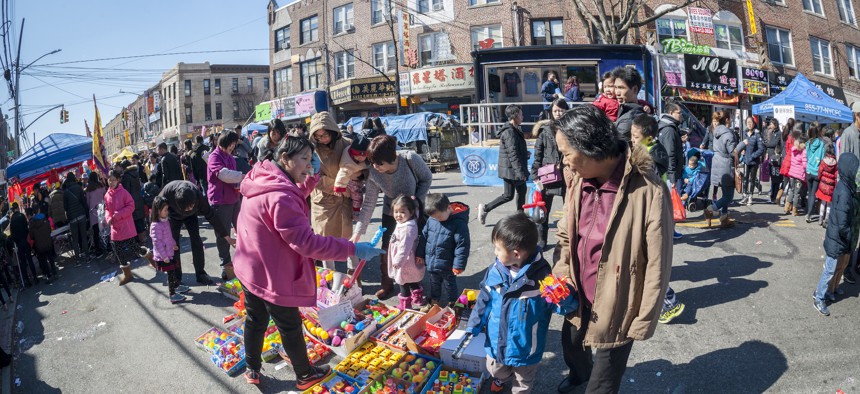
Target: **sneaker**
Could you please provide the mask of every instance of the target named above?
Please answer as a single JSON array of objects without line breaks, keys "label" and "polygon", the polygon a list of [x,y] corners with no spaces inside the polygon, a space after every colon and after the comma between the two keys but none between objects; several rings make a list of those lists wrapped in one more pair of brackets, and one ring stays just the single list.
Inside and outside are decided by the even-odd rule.
[{"label": "sneaker", "polygon": [[200,274],[202,275],[197,275],[197,283],[209,286],[213,285],[216,283],[206,274]]},{"label": "sneaker", "polygon": [[191,290],[190,287],[189,287],[185,285],[180,285],[176,288],[175,292],[178,293],[183,294],[187,293]]},{"label": "sneaker", "polygon": [[487,213],[485,210],[485,205],[483,204],[479,204],[478,209],[478,216],[479,222],[481,225],[485,225]]},{"label": "sneaker", "polygon": [[685,304],[679,302],[676,306],[671,309],[661,313],[660,318],[659,316],[658,322],[663,324],[667,324],[673,320],[673,319],[682,314],[685,308]]},{"label": "sneaker", "polygon": [[557,391],[562,394],[567,394],[573,392],[579,386],[584,383],[576,383],[573,379],[572,375],[568,375],[566,378],[561,381],[557,388]]},{"label": "sneaker", "polygon": [[170,296],[169,297],[170,302],[173,304],[184,301],[186,298],[185,296],[179,293],[177,293]]},{"label": "sneaker", "polygon": [[252,369],[248,368],[245,373],[244,375],[247,383],[256,385],[260,384],[260,372]]},{"label": "sneaker", "polygon": [[683,236],[684,235],[678,232],[673,230],[673,238],[677,240],[677,239],[681,239]]},{"label": "sneaker", "polygon": [[501,392],[505,389],[505,384],[502,380],[498,379],[493,379],[491,383],[490,390],[491,392],[496,393]]},{"label": "sneaker", "polygon": [[829,316],[830,314],[829,310],[827,306],[823,300],[816,299],[814,302],[814,306],[817,311],[821,314],[825,316]]},{"label": "sneaker", "polygon": [[[825,301],[830,302],[834,302],[836,301],[836,297],[833,293],[825,292]],[[814,300],[818,300],[815,293],[817,292],[813,291],[812,296]]]},{"label": "sneaker", "polygon": [[304,377],[298,379],[296,385],[297,389],[302,390],[306,390],[325,379],[331,372],[331,367],[327,365],[324,365],[319,367],[313,366],[310,374]]}]

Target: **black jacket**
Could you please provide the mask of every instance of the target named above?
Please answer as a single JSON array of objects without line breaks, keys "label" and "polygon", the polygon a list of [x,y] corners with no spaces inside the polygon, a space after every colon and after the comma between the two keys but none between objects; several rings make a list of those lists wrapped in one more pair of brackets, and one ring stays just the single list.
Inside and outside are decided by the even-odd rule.
[{"label": "black jacket", "polygon": [[80,217],[88,218],[89,209],[85,194],[79,182],[68,179],[63,184],[63,191],[64,189],[63,199],[67,220],[71,221]]},{"label": "black jacket", "polygon": [[191,154],[191,166],[194,177],[198,182],[202,185],[206,184],[207,180],[207,162],[203,158],[204,154],[208,151],[208,146],[203,144],[199,144],[194,150]]},{"label": "black jacket", "polygon": [[668,165],[666,173],[668,180],[674,184],[677,180],[682,179],[685,165],[685,159],[684,150],[679,127],[680,123],[668,114],[664,114],[661,118],[658,124],[658,139],[668,156]]},{"label": "black jacket", "polygon": [[615,122],[616,127],[620,135],[627,141],[631,141],[631,129],[633,121],[636,117],[643,114],[647,115],[640,104],[636,103],[626,103],[621,105],[619,109],[618,116]]},{"label": "black jacket", "polygon": [[752,135],[746,133],[742,134],[743,140],[748,141],[745,145],[744,156],[742,162],[746,165],[757,165],[761,164],[763,156],[765,152],[765,145],[759,132],[754,131]]},{"label": "black jacket", "polygon": [[824,248],[827,255],[834,258],[852,252],[851,244],[852,236],[852,220],[854,216],[854,195],[856,191],[855,177],[860,166],[860,160],[852,153],[842,153],[839,157],[838,164],[839,180],[834,191],[831,205],[831,212],[825,235]]},{"label": "black jacket", "polygon": [[667,175],[668,167],[669,169],[670,158],[661,142],[657,139],[652,146],[648,147],[648,150],[654,162],[655,168],[658,174],[661,179]]},{"label": "black jacket", "polygon": [[784,145],[782,142],[782,133],[779,129],[771,131],[765,131],[765,135],[763,139],[765,147],[766,148],[768,157],[772,160],[780,160],[780,164],[783,156],[783,151]]},{"label": "black jacket", "polygon": [[176,156],[169,152],[160,159],[157,174],[157,180],[160,187],[161,187],[173,181],[183,180],[182,172],[179,160]]},{"label": "black jacket", "polygon": [[[159,195],[167,198],[169,209],[169,217],[171,221],[182,221],[190,217],[195,217],[202,214],[211,225],[217,236],[222,237],[228,236],[229,234],[227,229],[217,216],[209,204],[206,195],[202,193],[198,187],[189,181],[180,181],[172,181],[163,187]],[[179,192],[184,189],[190,189],[197,195],[197,201],[194,207],[191,211],[185,212],[180,209],[177,200]]]},{"label": "black jacket", "polygon": [[21,212],[13,213],[10,219],[10,235],[11,239],[21,241],[26,241],[27,237],[29,234],[29,228],[27,219],[25,215]]},{"label": "black jacket", "polygon": [[430,217],[422,230],[426,245],[425,256],[426,270],[432,272],[449,272],[453,269],[465,270],[470,251],[470,236],[468,224],[469,220],[469,207],[463,203],[452,202],[451,207],[455,210],[444,223]]},{"label": "black jacket", "polygon": [[[557,144],[554,131],[549,121],[542,121],[534,126],[539,127],[541,131],[536,140],[534,150],[534,160],[531,169],[531,180],[538,180],[538,171],[541,167],[552,164],[561,165],[561,156]],[[564,182],[561,181],[553,185],[544,187],[544,193],[551,195],[564,196],[566,188]]]},{"label": "black jacket", "polygon": [[510,123],[506,123],[502,127],[499,133],[500,145],[499,143],[498,176],[503,179],[518,181],[526,181],[528,178],[528,150],[525,139],[521,130]]},{"label": "black jacket", "polygon": [[138,172],[139,170],[137,166],[129,166],[124,172],[121,179],[121,184],[131,195],[135,204],[135,208],[132,217],[135,220],[139,220],[144,218],[145,214],[143,197],[141,192],[142,188]]},{"label": "black jacket", "polygon": [[713,144],[714,140],[713,127],[708,127],[707,126],[705,135],[701,143],[701,147],[706,150],[713,150]]}]

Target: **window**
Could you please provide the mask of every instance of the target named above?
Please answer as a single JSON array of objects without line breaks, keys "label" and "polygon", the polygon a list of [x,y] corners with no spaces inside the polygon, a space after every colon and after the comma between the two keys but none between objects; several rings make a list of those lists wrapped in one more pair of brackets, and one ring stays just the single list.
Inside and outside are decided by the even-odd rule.
[{"label": "window", "polygon": [[263,88],[264,92],[268,92],[270,88],[269,83],[270,81],[268,77],[264,77],[263,80]]},{"label": "window", "polygon": [[204,115],[205,121],[212,121],[211,104],[209,103],[205,103],[204,106]]},{"label": "window", "polygon": [[333,12],[334,18],[333,34],[337,34],[347,32],[353,29],[354,20],[353,11],[353,4],[351,3],[340,7],[334,8]]},{"label": "window", "polygon": [[282,28],[275,31],[275,52],[291,48],[290,47],[290,25]]},{"label": "window", "polygon": [[177,86],[178,82],[174,82],[173,85],[173,98],[177,98]]},{"label": "window", "polygon": [[190,80],[186,80],[184,81],[185,85],[185,97],[187,97],[191,96],[191,82]]},{"label": "window", "polygon": [[490,4],[496,4],[500,3],[501,0],[469,0],[469,5],[472,6]]},{"label": "window", "polygon": [[177,110],[175,107],[173,110],[173,125],[177,125],[178,123],[178,117]]},{"label": "window", "polygon": [[503,46],[501,23],[496,25],[492,25],[476,27],[471,27],[471,41],[473,49],[480,49],[479,42],[489,39],[493,39],[492,48],[499,48]]},{"label": "window", "polygon": [[823,16],[824,15],[821,0],[803,0],[803,9],[806,11]]},{"label": "window", "polygon": [[444,10],[444,4],[443,0],[418,0],[418,12],[424,14],[431,12],[440,11]]},{"label": "window", "polygon": [[354,58],[352,49],[351,50],[334,53],[335,67],[335,79],[340,80],[352,78],[354,77]]},{"label": "window", "polygon": [[215,111],[216,119],[218,120],[222,119],[222,103],[216,103],[215,106]]},{"label": "window", "polygon": [[210,79],[204,79],[203,83],[203,87],[204,95],[209,95],[211,94],[210,85]]},{"label": "window", "polygon": [[810,37],[810,43],[811,47],[814,72],[832,76],[832,59],[830,53],[830,43],[827,41],[812,37]]},{"label": "window", "polygon": [[291,94],[292,80],[292,67],[285,67],[274,72],[274,89],[275,87],[274,97],[286,97]]},{"label": "window", "polygon": [[253,78],[249,77],[247,77],[247,92],[250,93],[254,91],[253,82]]},{"label": "window", "polygon": [[599,30],[597,26],[598,25],[592,24],[591,27],[592,35],[594,44],[607,44],[606,40],[604,39]]},{"label": "window", "polygon": [[715,30],[716,46],[719,48],[728,49],[738,51],[744,51],[743,42],[743,37],[742,28],[738,26],[725,25],[715,24]]},{"label": "window", "polygon": [[311,42],[317,41],[318,37],[318,18],[315,14],[314,16],[304,19],[300,21],[301,31],[300,44],[305,44]]},{"label": "window", "polygon": [[233,118],[236,119],[240,118],[239,113],[239,106],[238,101],[234,101],[232,102],[233,112]]},{"label": "window", "polygon": [[372,48],[373,50],[373,66],[377,69],[376,73],[379,73],[378,69],[387,72],[395,70],[395,50],[393,42],[384,43],[374,44]]},{"label": "window", "polygon": [[316,89],[319,87],[319,80],[322,70],[319,57],[305,62],[300,63],[301,89],[302,91]]},{"label": "window", "polygon": [[555,20],[540,20],[532,22],[532,45],[559,45],[564,44],[563,29],[563,22],[560,18]]},{"label": "window", "polygon": [[221,80],[217,78],[216,78],[214,82],[215,87],[214,85],[215,93],[216,95],[220,95],[221,93]]},{"label": "window", "polygon": [[687,23],[686,19],[666,18],[662,18],[657,20],[656,24],[657,26],[658,41],[668,38],[682,38],[687,39]]},{"label": "window", "polygon": [[770,27],[766,27],[766,34],[768,45],[768,53],[771,61],[782,64],[793,65],[793,52],[791,44],[791,39],[790,32],[786,30]]},{"label": "window", "polygon": [[837,0],[838,10],[839,10],[840,20],[845,23],[856,26],[856,21],[853,6],[852,0]]},{"label": "window", "polygon": [[849,70],[849,74],[850,78],[860,79],[860,48],[850,45],[846,45],[846,56],[848,60]]},{"label": "window", "polygon": [[385,16],[387,16],[391,7],[391,0],[371,0],[371,24],[374,25],[379,24],[385,21]]},{"label": "window", "polygon": [[233,78],[232,81],[232,92],[234,93],[238,93],[239,89],[238,88],[238,78]]},{"label": "window", "polygon": [[448,34],[444,32],[439,32],[422,35],[419,39],[419,50],[421,65],[431,65],[437,62],[452,60],[455,59],[451,51],[451,45]]},{"label": "window", "polygon": [[191,123],[193,122],[192,113],[192,107],[185,107],[185,122],[187,123]]}]

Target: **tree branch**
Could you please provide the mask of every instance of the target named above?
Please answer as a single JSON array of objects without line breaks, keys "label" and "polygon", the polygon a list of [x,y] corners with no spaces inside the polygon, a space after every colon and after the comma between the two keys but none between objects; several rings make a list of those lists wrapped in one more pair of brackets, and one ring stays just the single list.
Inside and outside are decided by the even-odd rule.
[{"label": "tree branch", "polygon": [[645,26],[669,13],[685,7],[699,0],[685,0],[684,4],[672,6],[645,19],[634,23],[630,23],[628,26],[632,28]]}]

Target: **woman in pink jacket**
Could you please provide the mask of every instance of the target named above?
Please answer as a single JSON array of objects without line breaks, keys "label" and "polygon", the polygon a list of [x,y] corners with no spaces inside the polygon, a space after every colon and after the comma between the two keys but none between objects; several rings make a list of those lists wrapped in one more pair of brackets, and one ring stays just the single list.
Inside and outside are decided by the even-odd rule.
[{"label": "woman in pink jacket", "polygon": [[120,265],[123,275],[119,283],[120,287],[132,280],[131,261],[139,258],[138,251],[138,245],[136,241],[137,233],[132,216],[135,208],[133,197],[119,184],[122,174],[116,170],[110,170],[108,180],[109,188],[104,197],[105,201],[105,219],[110,228],[110,238],[112,242],[114,252]]},{"label": "woman in pink jacket", "polygon": [[247,370],[245,376],[248,383],[259,384],[262,346],[269,319],[273,320],[281,335],[285,353],[289,356],[297,376],[297,389],[305,390],[327,377],[332,370],[327,366],[320,368],[312,366],[307,356],[298,306],[316,306],[316,272],[313,260],[343,260],[353,254],[362,259],[370,259],[383,252],[367,243],[354,244],[346,239],[316,235],[312,230],[307,198],[319,180],[318,171],[320,165],[307,138],[288,136],[279,143],[276,148],[252,169],[241,183],[240,190],[243,197],[237,225],[237,243],[233,262],[235,274],[244,288],[247,316],[245,324],[245,338]]},{"label": "woman in pink jacket", "polygon": [[794,142],[789,151],[790,153],[790,160],[791,164],[789,174],[792,183],[791,190],[786,198],[785,214],[791,213],[794,216],[799,216],[798,209],[798,205],[800,201],[801,188],[805,182],[807,164],[806,145],[808,138],[798,132],[793,134]]}]

